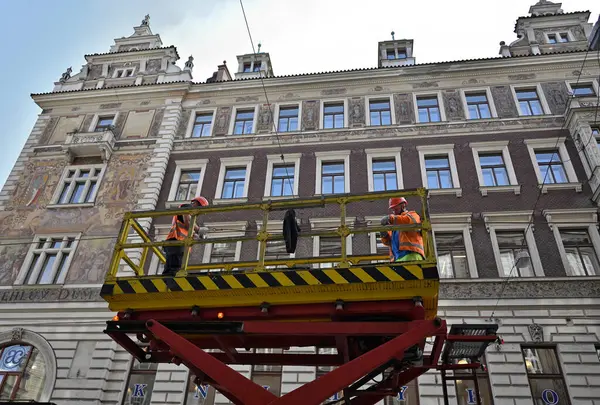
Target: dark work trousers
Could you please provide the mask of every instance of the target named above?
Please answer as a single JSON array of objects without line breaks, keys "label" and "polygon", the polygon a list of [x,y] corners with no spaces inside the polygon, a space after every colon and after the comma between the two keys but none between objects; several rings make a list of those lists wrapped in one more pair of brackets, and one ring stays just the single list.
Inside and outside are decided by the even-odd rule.
[{"label": "dark work trousers", "polygon": [[166,246],[162,249],[164,249],[166,262],[164,268],[162,275],[174,275],[177,271],[181,269],[184,250],[184,246]]}]

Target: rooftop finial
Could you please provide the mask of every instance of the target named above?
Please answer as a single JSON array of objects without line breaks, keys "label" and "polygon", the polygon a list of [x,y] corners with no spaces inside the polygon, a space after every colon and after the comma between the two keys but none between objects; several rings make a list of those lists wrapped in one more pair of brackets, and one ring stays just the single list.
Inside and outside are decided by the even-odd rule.
[{"label": "rooftop finial", "polygon": [[395,32],[393,31],[391,32],[392,40],[395,40]]},{"label": "rooftop finial", "polygon": [[148,13],[144,18],[141,23],[142,26],[146,26],[149,25],[150,16]]},{"label": "rooftop finial", "polygon": [[260,50],[262,45],[259,41],[258,46],[258,52],[256,53],[260,53]]}]

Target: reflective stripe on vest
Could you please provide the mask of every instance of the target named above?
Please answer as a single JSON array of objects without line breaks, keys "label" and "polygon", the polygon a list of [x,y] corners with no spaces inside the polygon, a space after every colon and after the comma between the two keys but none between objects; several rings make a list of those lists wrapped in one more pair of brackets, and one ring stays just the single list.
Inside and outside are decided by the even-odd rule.
[{"label": "reflective stripe on vest", "polygon": [[172,225],[169,232],[167,236],[167,240],[171,239],[181,240],[185,239],[188,235],[188,230],[186,227],[184,222],[178,220],[178,216],[174,216],[172,221]]}]

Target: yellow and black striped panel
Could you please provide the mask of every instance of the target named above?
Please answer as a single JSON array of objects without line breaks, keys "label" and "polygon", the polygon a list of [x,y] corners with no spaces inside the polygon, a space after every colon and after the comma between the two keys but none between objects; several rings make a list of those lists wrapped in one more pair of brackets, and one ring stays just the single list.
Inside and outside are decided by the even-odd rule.
[{"label": "yellow and black striped panel", "polygon": [[360,266],[345,268],[293,270],[282,270],[259,272],[190,275],[183,277],[166,277],[162,276],[118,279],[115,282],[104,284],[101,291],[101,296],[106,297],[118,294],[127,294],[216,290],[249,289],[277,287],[290,287],[328,285],[336,285],[423,280],[439,280],[436,266],[422,267],[418,265],[406,265],[392,264],[383,266]]}]

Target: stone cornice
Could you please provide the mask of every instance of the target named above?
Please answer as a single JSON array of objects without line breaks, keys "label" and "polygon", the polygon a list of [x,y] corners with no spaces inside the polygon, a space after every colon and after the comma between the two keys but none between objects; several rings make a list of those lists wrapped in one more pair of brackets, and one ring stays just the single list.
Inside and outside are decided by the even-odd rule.
[{"label": "stone cornice", "polygon": [[[508,286],[502,290],[506,279],[489,280],[485,279],[441,281],[439,299],[448,299],[473,300],[478,299],[497,299],[502,291],[502,299],[546,299],[554,300],[558,298],[600,298],[600,277],[570,277],[549,279],[542,278],[510,280]],[[0,290],[0,307],[4,304],[24,303],[77,302],[102,302],[103,300],[100,296],[100,288],[95,286],[74,288],[65,287],[57,288],[21,287],[17,288]]]}]

